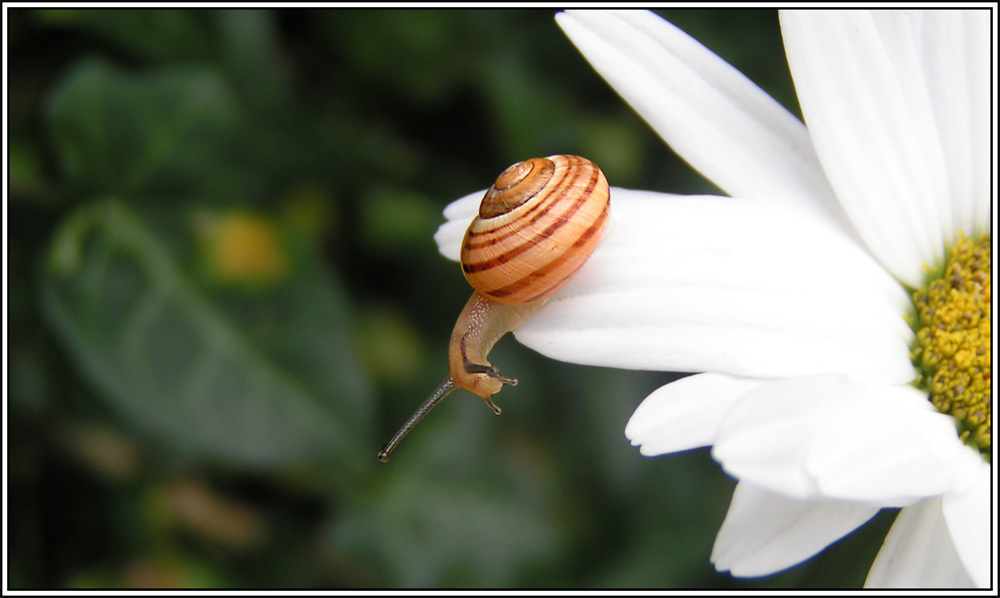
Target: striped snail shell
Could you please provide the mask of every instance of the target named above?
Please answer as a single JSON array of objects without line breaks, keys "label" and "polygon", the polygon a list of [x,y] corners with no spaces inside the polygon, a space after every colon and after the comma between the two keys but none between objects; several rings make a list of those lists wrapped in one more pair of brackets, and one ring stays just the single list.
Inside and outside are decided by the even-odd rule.
[{"label": "striped snail shell", "polygon": [[602,172],[592,161],[576,156],[557,155],[520,162],[506,169],[484,196],[477,216],[467,230],[461,250],[461,263],[466,277],[475,290],[491,300],[502,303],[529,303],[555,294],[583,264],[594,250],[607,225],[610,195],[608,184]]},{"label": "striped snail shell", "polygon": [[475,290],[459,317],[451,337],[449,352],[450,374],[377,455],[384,462],[406,434],[439,402],[455,388],[463,388],[480,396],[498,416],[501,411],[491,398],[505,385],[516,385],[517,379],[505,377],[487,360],[488,353],[503,335],[518,328],[549,301],[584,264],[596,247],[607,226],[610,206],[610,191],[604,175],[592,161],[576,156],[556,155],[516,163],[505,170],[483,197],[478,214],[467,230],[461,250],[461,264],[466,277]]}]

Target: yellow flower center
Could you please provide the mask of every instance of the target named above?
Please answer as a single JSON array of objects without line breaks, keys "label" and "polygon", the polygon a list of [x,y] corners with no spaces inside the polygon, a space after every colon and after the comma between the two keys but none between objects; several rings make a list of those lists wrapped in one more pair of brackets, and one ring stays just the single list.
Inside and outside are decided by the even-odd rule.
[{"label": "yellow flower center", "polygon": [[917,315],[910,319],[917,338],[911,352],[911,359],[920,373],[916,386],[928,392],[932,403],[940,411],[954,417],[958,421],[960,439],[978,449],[986,460],[990,459],[991,437],[991,234],[985,234],[974,240],[961,235],[941,270],[931,274],[924,286],[911,294]]}]

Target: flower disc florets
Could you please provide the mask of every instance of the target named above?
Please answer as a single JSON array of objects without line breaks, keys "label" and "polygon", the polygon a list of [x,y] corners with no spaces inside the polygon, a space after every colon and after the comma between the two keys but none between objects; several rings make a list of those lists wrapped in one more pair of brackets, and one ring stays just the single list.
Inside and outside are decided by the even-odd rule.
[{"label": "flower disc florets", "polygon": [[951,415],[958,421],[962,440],[980,451],[989,460],[991,440],[991,234],[985,234],[974,240],[961,235],[941,270],[930,275],[925,285],[912,294],[916,315],[911,321],[916,333],[916,341],[910,356],[921,375],[915,384],[929,393],[931,401],[938,410]]}]

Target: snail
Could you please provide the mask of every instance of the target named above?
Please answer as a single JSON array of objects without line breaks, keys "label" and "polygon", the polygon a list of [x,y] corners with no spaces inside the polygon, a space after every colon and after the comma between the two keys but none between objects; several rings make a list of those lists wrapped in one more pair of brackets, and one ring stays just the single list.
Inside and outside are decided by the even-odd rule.
[{"label": "snail", "polygon": [[605,176],[593,162],[577,156],[556,155],[516,163],[502,172],[482,200],[478,214],[466,231],[461,250],[461,264],[466,278],[475,290],[458,319],[451,336],[449,351],[450,374],[383,448],[378,457],[384,463],[406,434],[435,406],[455,388],[463,388],[481,397],[496,415],[502,412],[492,398],[505,385],[517,385],[517,379],[503,376],[487,359],[488,353],[502,336],[519,328],[552,298],[582,266],[592,253],[605,230],[609,218],[610,192]]}]

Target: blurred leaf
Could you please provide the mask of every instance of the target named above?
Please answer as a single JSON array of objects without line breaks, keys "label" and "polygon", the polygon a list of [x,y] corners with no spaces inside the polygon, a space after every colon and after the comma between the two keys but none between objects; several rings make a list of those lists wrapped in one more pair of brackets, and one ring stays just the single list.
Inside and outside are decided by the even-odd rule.
[{"label": "blurred leaf", "polygon": [[241,98],[251,106],[261,109],[273,108],[284,102],[295,102],[289,93],[290,71],[281,60],[283,54],[275,27],[272,11],[255,9],[243,10],[229,10],[211,11],[218,31],[219,46],[225,71]]},{"label": "blurred leaf", "polygon": [[602,115],[601,118],[587,120],[578,124],[580,139],[581,153],[599,165],[608,178],[611,186],[622,186],[622,180],[636,180],[643,156],[643,149],[641,145],[642,135],[637,135],[630,122],[623,119],[617,119]]},{"label": "blurred leaf", "polygon": [[375,377],[394,383],[398,383],[413,379],[423,363],[422,359],[424,348],[418,333],[414,326],[404,315],[395,309],[383,307],[369,307],[362,312],[361,322],[362,330],[361,341],[362,353],[367,370]]},{"label": "blurred leaf", "polygon": [[219,564],[188,556],[168,555],[151,555],[143,554],[134,557],[119,568],[104,567],[80,572],[69,580],[68,587],[78,590],[102,590],[115,589],[138,590],[144,589],[213,588],[225,587],[229,585]]},{"label": "blurred leaf", "polygon": [[326,538],[331,550],[347,552],[357,561],[385,568],[378,578],[386,587],[507,587],[552,564],[560,542],[560,529],[555,522],[565,501],[555,493],[551,463],[542,457],[542,449],[527,437],[498,439],[498,422],[477,397],[463,391],[448,399],[453,403],[438,407],[433,420],[426,420],[407,439],[389,463],[378,467],[379,482],[369,492],[351,501],[327,530]]},{"label": "blurred leaf", "polygon": [[43,24],[54,27],[73,28],[90,33],[110,41],[126,52],[150,60],[168,60],[205,58],[213,45],[212,33],[205,24],[203,11],[179,10],[157,10],[143,9],[123,10],[51,9],[35,11],[36,16]]},{"label": "blurred leaf", "polygon": [[361,205],[361,220],[360,233],[365,244],[378,252],[395,256],[427,243],[437,229],[441,221],[440,209],[425,195],[406,190],[378,185],[372,188]]},{"label": "blurred leaf", "polygon": [[143,218],[120,203],[107,200],[78,210],[60,229],[51,248],[44,286],[48,318],[85,370],[106,393],[113,406],[146,431],[194,454],[250,465],[285,464],[315,456],[352,461],[361,447],[369,447],[369,410],[364,381],[356,366],[344,324],[343,301],[314,264],[306,263],[295,271],[273,304],[265,298],[244,301],[241,306],[214,300],[199,289]]},{"label": "blurred leaf", "polygon": [[338,531],[338,541],[363,554],[378,555],[387,560],[394,578],[401,587],[442,587],[472,585],[490,587],[508,583],[538,559],[549,553],[555,540],[553,528],[542,513],[533,513],[518,505],[515,497],[506,494],[486,495],[472,482],[440,483],[422,476],[409,475],[347,514]]},{"label": "blurred leaf", "polygon": [[38,156],[36,150],[23,139],[11,139],[8,149],[8,170],[11,189],[21,192],[12,194],[14,197],[37,188],[42,185],[42,179]]},{"label": "blurred leaf", "polygon": [[464,56],[455,53],[455,48],[463,33],[464,17],[462,11],[383,10],[379,11],[324,11],[321,17],[327,20],[331,34],[330,39],[362,75],[376,77],[375,83],[379,88],[391,91],[390,98],[401,97],[422,106],[438,103],[448,96],[465,75]]},{"label": "blurred leaf", "polygon": [[478,73],[484,94],[483,101],[489,105],[494,115],[495,130],[491,131],[501,143],[500,148],[512,162],[532,156],[568,152],[569,146],[578,143],[578,132],[571,127],[575,113],[571,100],[564,90],[556,88],[549,79],[532,64],[517,60],[518,48],[501,47],[486,62],[487,67]]},{"label": "blurred leaf", "polygon": [[27,341],[12,335],[9,339],[9,345],[7,358],[9,382],[7,400],[10,407],[23,413],[38,413],[50,401],[52,381],[41,350],[41,343],[32,339]]},{"label": "blurred leaf", "polygon": [[165,69],[148,74],[132,75],[100,61],[81,61],[65,79],[62,86],[54,92],[48,115],[57,155],[70,185],[83,193],[115,193],[126,197],[139,195],[160,183],[165,190],[181,188],[187,183],[204,184],[201,179],[223,169],[225,162],[221,140],[236,121],[235,101],[219,77],[206,70],[182,68]]},{"label": "blurred leaf", "polygon": [[287,191],[282,198],[282,215],[288,226],[297,234],[303,235],[313,242],[319,242],[327,235],[335,234],[339,225],[340,216],[337,210],[339,204],[333,203],[321,187],[313,183],[302,183]]}]

